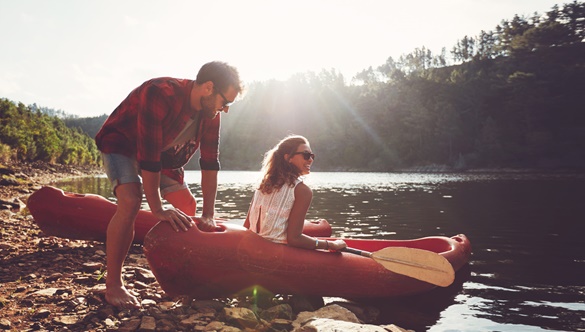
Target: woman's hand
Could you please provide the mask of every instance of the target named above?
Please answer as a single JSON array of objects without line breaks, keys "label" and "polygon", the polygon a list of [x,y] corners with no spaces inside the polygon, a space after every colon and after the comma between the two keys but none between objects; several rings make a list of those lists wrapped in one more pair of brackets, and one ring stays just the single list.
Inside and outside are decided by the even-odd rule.
[{"label": "woman's hand", "polygon": [[338,251],[347,247],[347,245],[345,241],[340,239],[338,239],[334,241],[327,241],[328,245],[328,249],[334,251]]}]

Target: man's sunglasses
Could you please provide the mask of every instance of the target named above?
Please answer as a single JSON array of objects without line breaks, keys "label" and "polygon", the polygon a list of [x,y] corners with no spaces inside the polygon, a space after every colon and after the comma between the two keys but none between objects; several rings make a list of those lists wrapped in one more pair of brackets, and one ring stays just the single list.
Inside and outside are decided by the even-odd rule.
[{"label": "man's sunglasses", "polygon": [[216,90],[220,95],[223,99],[224,101],[224,105],[223,103],[222,109],[227,108],[225,107],[230,107],[233,103],[233,101],[229,101],[223,94],[222,92],[217,89]]},{"label": "man's sunglasses", "polygon": [[298,154],[302,154],[304,159],[307,160],[311,159],[315,160],[315,154],[305,151],[303,152],[295,152],[291,155],[293,156]]}]

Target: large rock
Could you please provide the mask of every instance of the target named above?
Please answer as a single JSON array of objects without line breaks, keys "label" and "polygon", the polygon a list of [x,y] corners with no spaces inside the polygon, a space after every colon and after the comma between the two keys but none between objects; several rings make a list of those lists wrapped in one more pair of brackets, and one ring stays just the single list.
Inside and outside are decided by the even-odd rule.
[{"label": "large rock", "polygon": [[302,326],[294,329],[293,332],[333,332],[337,331],[352,332],[388,332],[387,330],[379,326],[366,324],[361,324],[350,322],[325,318],[317,318],[307,322]]},{"label": "large rock", "polygon": [[297,317],[293,323],[293,327],[297,329],[301,327],[310,321],[321,318],[326,318],[326,319],[343,321],[353,323],[360,323],[360,322],[356,315],[349,310],[336,304],[332,304],[324,307],[316,311],[312,312],[302,312],[297,315]]},{"label": "large rock", "polygon": [[244,328],[254,328],[260,324],[260,321],[256,317],[256,316],[252,310],[245,308],[238,307],[234,308],[223,308],[223,316],[226,321],[235,325],[240,326]]},{"label": "large rock", "polygon": [[279,304],[281,305],[274,306],[265,310],[260,313],[260,317],[265,320],[269,322],[273,321],[275,319],[282,319],[291,320],[293,316],[292,307],[288,304]]},{"label": "large rock", "polygon": [[338,302],[334,302],[334,304],[337,304],[349,310],[355,314],[361,322],[366,323],[372,323],[377,321],[380,315],[380,310],[373,306],[364,306],[349,302],[344,302],[340,301]]}]

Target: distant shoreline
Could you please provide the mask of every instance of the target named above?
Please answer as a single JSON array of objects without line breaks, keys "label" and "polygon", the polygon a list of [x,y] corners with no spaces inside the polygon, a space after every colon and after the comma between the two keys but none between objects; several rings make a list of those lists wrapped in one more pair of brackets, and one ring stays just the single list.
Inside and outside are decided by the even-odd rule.
[{"label": "distant shoreline", "polygon": [[48,185],[65,179],[72,178],[100,175],[104,173],[103,169],[99,166],[87,166],[54,164],[36,161],[31,163],[25,162],[12,162],[0,163],[0,199],[7,200],[21,199],[29,195],[44,185]]},{"label": "distant shoreline", "polygon": [[[55,164],[37,161],[32,163],[26,162],[14,162],[0,163],[0,198],[5,200],[24,197],[30,194],[44,185],[48,185],[53,183],[72,178],[103,175],[105,170],[100,166],[88,166]],[[376,173],[404,173],[473,174],[585,174],[585,169],[573,168],[561,168],[557,169],[545,168],[511,168],[507,167],[499,168],[483,168],[460,170],[456,170],[449,167],[438,165],[430,165],[405,168],[387,171],[343,170],[322,170],[321,172],[353,172]],[[245,170],[225,169],[222,171],[260,171],[258,170]],[[190,169],[187,171],[200,171],[197,169]],[[320,172],[319,169],[314,172]]]}]

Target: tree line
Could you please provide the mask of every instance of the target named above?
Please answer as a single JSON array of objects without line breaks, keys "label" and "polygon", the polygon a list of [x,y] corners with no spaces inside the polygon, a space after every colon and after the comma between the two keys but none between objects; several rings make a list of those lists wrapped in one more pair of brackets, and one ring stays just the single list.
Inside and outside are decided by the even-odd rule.
[{"label": "tree line", "polygon": [[[464,170],[470,168],[585,168],[585,31],[585,6],[583,2],[574,1],[541,14],[535,13],[529,17],[514,16],[512,20],[504,20],[491,31],[482,31],[476,36],[464,36],[448,51],[444,48],[436,55],[423,46],[395,59],[389,57],[385,63],[365,69],[354,76],[349,83],[334,69],[296,74],[287,80],[270,80],[248,84],[245,94],[222,119],[220,160],[224,169],[245,170],[258,170],[264,153],[287,134],[300,134],[308,137],[317,156],[313,169],[335,171],[355,170],[366,171],[389,171],[428,166],[432,169]],[[55,149],[64,142],[47,144],[54,148],[41,148],[30,142],[40,141],[39,130],[29,123],[28,131],[34,138],[19,136],[4,128],[4,120],[0,134],[0,142],[16,150],[20,158],[43,158],[60,162],[99,162],[99,156],[92,139],[106,117],[78,118],[34,106],[27,108],[19,104],[8,108],[15,112],[23,112],[32,121],[52,123],[55,128],[64,123],[79,129],[70,129],[73,134],[82,136],[81,131],[88,133],[75,152]],[[195,157],[187,167],[196,170],[198,162]],[[80,151],[84,145],[88,153]]]},{"label": "tree line", "polygon": [[286,81],[257,82],[249,86],[246,98],[234,105],[222,122],[222,165],[230,169],[259,169],[263,153],[287,133],[306,135],[318,156],[313,168],[320,170],[389,171],[424,166],[438,169],[499,168],[585,168],[585,42],[585,3],[575,1],[561,7],[555,6],[547,13],[504,20],[492,31],[483,31],[476,37],[465,36],[457,42],[448,55],[445,48],[438,55],[423,47],[396,59],[389,57],[386,63],[360,71],[347,86],[343,76],[334,70],[299,74]]},{"label": "tree line", "polygon": [[95,165],[99,163],[100,155],[94,142],[85,132],[78,128],[70,128],[56,115],[50,115],[52,110],[46,108],[42,109],[35,105],[27,106],[21,103],[17,104],[3,97],[0,101],[0,160],[33,161],[42,161],[72,165]]}]

